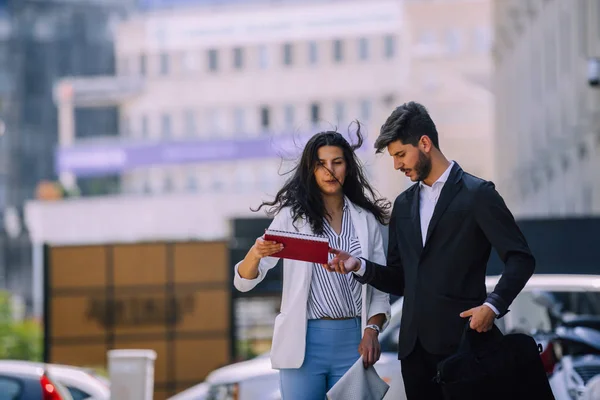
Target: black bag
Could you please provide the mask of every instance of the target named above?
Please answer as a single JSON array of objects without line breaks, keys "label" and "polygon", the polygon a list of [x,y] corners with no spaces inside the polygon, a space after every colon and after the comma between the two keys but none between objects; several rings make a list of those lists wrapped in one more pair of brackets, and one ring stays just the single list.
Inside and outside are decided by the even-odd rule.
[{"label": "black bag", "polygon": [[479,333],[470,329],[467,321],[457,352],[439,363],[435,380],[441,385],[445,398],[449,400],[478,400],[482,399],[491,400],[517,400],[521,399],[554,400],[550,385],[542,364],[539,347],[532,337],[524,334],[513,334],[503,335],[499,329],[494,325],[493,329],[485,333]]}]

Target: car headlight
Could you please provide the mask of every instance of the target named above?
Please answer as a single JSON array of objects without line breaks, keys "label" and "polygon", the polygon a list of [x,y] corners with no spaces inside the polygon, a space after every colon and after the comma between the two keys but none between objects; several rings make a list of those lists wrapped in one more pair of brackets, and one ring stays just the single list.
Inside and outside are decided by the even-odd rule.
[{"label": "car headlight", "polygon": [[208,395],[207,400],[239,400],[239,383],[230,383],[228,384],[211,385]]}]

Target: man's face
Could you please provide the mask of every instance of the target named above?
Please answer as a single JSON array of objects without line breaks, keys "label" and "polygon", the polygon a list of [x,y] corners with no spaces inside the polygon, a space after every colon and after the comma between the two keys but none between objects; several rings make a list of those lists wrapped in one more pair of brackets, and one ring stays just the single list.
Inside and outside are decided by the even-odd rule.
[{"label": "man's face", "polygon": [[414,182],[421,181],[427,178],[432,169],[431,156],[422,149],[420,147],[420,142],[417,147],[410,144],[403,144],[401,140],[398,140],[391,143],[387,146],[388,152],[392,156],[394,164],[394,168],[401,171]]}]

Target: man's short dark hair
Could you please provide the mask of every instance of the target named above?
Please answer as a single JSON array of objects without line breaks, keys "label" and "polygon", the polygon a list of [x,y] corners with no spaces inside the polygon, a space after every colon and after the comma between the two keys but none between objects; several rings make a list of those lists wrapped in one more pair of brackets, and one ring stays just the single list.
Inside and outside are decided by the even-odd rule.
[{"label": "man's short dark hair", "polygon": [[403,144],[417,145],[422,136],[428,136],[436,148],[439,149],[438,135],[436,127],[426,108],[421,104],[411,101],[396,108],[381,127],[380,133],[374,144],[374,146],[379,154],[391,143],[397,140],[401,140]]}]

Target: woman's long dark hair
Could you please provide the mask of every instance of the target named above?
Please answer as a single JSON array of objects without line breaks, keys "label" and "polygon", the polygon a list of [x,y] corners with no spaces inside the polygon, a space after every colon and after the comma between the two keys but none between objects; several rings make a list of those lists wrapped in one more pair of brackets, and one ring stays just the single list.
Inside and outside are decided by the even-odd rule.
[{"label": "woman's long dark hair", "polygon": [[319,162],[318,149],[323,146],[335,146],[341,148],[346,162],[346,176],[343,186],[343,193],[353,203],[372,213],[379,222],[383,224],[387,223],[390,204],[386,199],[378,197],[375,191],[366,179],[362,166],[354,151],[363,145],[363,139],[360,129],[360,123],[356,121],[358,127],[356,133],[359,142],[352,145],[339,133],[335,131],[326,131],[315,134],[307,143],[295,168],[291,171],[292,175],[278,192],[272,202],[265,201],[254,211],[258,211],[264,206],[268,206],[267,214],[272,217],[281,211],[285,207],[291,207],[294,222],[301,218],[306,218],[315,234],[323,234],[323,218],[327,216],[321,191],[318,186],[314,174],[315,168]]}]

